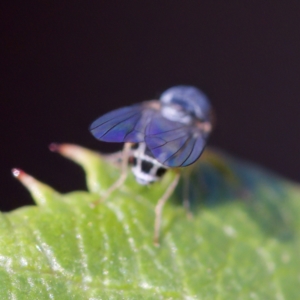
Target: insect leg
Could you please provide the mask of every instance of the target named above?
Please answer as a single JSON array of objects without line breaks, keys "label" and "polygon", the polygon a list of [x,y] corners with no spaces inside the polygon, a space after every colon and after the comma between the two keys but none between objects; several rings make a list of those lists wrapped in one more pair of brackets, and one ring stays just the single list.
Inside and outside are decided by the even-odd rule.
[{"label": "insect leg", "polygon": [[185,172],[183,175],[183,205],[186,210],[187,215],[188,219],[192,219],[193,215],[192,216],[191,205],[189,196],[189,180],[190,176],[189,172]]},{"label": "insect leg", "polygon": [[126,179],[128,174],[128,161],[130,153],[130,149],[131,145],[130,143],[125,143],[124,146],[122,153],[121,171],[121,175],[116,182],[115,182],[109,187],[101,198],[93,203],[93,206],[97,205],[100,203],[105,201],[110,195],[113,192],[121,186],[122,186]]},{"label": "insect leg", "polygon": [[175,189],[178,183],[180,177],[180,173],[178,171],[173,181],[169,186],[166,191],[160,199],[159,199],[155,208],[155,214],[154,233],[154,244],[155,246],[159,246],[159,239],[161,223],[162,215],[162,211],[165,204],[168,199],[171,195]]},{"label": "insect leg", "polygon": [[121,186],[122,186],[126,179],[128,174],[128,160],[130,153],[130,148],[131,144],[129,143],[125,143],[124,146],[122,154],[121,173],[121,175],[117,181],[111,186],[108,188],[101,200],[104,201],[108,198],[110,194]]}]

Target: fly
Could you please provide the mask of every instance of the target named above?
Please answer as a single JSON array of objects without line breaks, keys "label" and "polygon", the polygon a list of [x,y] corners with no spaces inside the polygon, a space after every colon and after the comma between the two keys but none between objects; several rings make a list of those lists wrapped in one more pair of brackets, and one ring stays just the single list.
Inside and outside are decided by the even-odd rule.
[{"label": "fly", "polygon": [[213,115],[210,103],[205,94],[195,87],[191,86],[174,86],[163,92],[159,99],[147,101],[114,110],[100,117],[91,124],[90,130],[94,137],[101,141],[112,142],[125,142],[122,164],[122,173],[118,181],[107,190],[107,196],[121,185],[126,180],[128,162],[136,179],[139,184],[147,185],[159,180],[166,172],[170,168],[177,170],[175,178],[158,202],[155,209],[154,243],[158,246],[161,220],[163,206],[174,190],[179,180],[180,175],[178,168],[188,166],[196,162],[201,155],[213,126]]}]

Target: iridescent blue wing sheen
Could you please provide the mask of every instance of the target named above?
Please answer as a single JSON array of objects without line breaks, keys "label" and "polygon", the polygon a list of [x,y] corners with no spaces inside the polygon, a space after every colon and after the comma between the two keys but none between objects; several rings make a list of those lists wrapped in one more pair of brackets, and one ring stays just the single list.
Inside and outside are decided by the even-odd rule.
[{"label": "iridescent blue wing sheen", "polygon": [[91,133],[98,139],[102,141],[111,142],[130,142],[135,143],[144,141],[144,135],[145,127],[152,114],[156,111],[150,109],[142,103],[114,110],[100,117],[95,121],[91,124],[90,129]]},{"label": "iridescent blue wing sheen", "polygon": [[146,130],[145,141],[147,146],[158,161],[169,167],[182,167],[187,166],[195,162],[200,156],[203,151],[206,144],[207,135],[198,128],[180,123],[171,121],[159,115],[155,115],[147,126]]}]

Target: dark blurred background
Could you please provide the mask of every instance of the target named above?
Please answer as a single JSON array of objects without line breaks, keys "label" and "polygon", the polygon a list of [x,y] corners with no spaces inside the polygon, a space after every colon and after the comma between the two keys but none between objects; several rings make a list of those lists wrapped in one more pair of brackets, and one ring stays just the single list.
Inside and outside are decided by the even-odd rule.
[{"label": "dark blurred background", "polygon": [[52,142],[63,142],[74,143],[105,152],[120,149],[121,145],[111,145],[96,141],[88,131],[89,124],[101,114],[118,107],[154,98],[171,85],[190,84],[201,88],[210,98],[218,117],[217,127],[209,143],[236,156],[262,165],[292,180],[300,181],[300,145],[299,141],[300,115],[300,1],[172,1],[73,1],[48,1],[15,1],[1,5],[0,13],[1,31],[1,116],[1,153],[0,210],[6,210],[32,202],[28,193],[10,174],[11,168],[18,167],[63,192],[85,188],[84,175],[79,167],[56,154],[49,152],[48,145]]}]

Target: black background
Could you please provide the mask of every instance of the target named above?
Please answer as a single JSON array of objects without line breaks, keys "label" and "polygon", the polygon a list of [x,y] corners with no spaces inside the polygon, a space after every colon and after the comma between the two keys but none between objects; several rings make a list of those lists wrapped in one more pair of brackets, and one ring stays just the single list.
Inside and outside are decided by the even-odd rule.
[{"label": "black background", "polygon": [[299,142],[300,112],[300,1],[102,1],[48,1],[12,1],[8,4],[1,4],[1,92],[0,104],[1,138],[0,157],[1,161],[0,209],[5,210],[31,202],[29,195],[10,173],[11,167],[18,167],[63,192],[85,188],[83,173],[78,166],[49,151],[47,147],[52,142],[69,142],[104,151],[117,150],[120,146],[97,142],[88,131],[88,126],[95,118],[108,111],[121,106],[154,98],[167,88],[179,84],[189,84],[198,86],[208,95],[216,111],[218,119],[217,127],[210,140],[211,144],[239,157],[255,162],[296,181],[300,180]]}]

